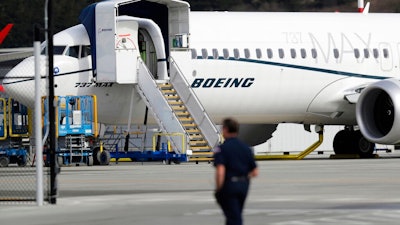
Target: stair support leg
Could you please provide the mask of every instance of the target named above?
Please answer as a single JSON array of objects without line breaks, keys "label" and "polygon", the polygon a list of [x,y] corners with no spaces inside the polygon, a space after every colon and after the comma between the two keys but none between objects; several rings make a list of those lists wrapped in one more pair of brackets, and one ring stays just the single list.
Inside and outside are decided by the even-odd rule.
[{"label": "stair support leg", "polygon": [[322,132],[318,132],[318,140],[303,151],[297,154],[293,155],[256,155],[255,158],[257,160],[270,160],[274,159],[281,160],[299,160],[304,158],[316,149],[322,144],[323,140],[323,132],[321,131]]}]

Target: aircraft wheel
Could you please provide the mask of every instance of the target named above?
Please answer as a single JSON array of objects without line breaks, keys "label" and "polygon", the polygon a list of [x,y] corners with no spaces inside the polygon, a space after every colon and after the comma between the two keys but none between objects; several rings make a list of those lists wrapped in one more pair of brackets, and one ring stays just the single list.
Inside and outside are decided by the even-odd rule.
[{"label": "aircraft wheel", "polygon": [[103,152],[98,152],[97,157],[100,164],[101,165],[109,165],[111,157],[109,152],[107,150],[103,150]]},{"label": "aircraft wheel", "polygon": [[348,130],[340,130],[335,136],[333,142],[333,149],[336,155],[341,154],[348,154],[353,153],[352,137],[352,132]]},{"label": "aircraft wheel", "polygon": [[9,159],[6,157],[1,157],[0,160],[0,167],[7,167],[9,163]]},{"label": "aircraft wheel", "polygon": [[360,131],[355,131],[353,135],[354,147],[355,151],[363,158],[371,158],[375,149],[375,143],[372,143],[370,142],[366,139],[364,137],[361,133]]}]

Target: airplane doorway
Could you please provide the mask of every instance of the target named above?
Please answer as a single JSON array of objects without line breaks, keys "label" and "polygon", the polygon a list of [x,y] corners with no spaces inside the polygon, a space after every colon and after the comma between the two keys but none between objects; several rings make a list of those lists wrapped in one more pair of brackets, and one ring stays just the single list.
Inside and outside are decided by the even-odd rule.
[{"label": "airplane doorway", "polygon": [[155,47],[153,42],[148,32],[144,29],[139,29],[138,36],[140,54],[141,58],[145,63],[149,70],[153,75],[156,80],[158,77],[157,72],[157,56]]}]

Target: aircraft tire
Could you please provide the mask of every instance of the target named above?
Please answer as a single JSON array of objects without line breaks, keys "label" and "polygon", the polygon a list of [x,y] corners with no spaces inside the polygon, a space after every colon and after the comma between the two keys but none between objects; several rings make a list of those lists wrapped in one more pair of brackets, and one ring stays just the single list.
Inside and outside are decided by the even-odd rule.
[{"label": "aircraft tire", "polygon": [[375,143],[370,142],[366,139],[364,137],[361,133],[360,131],[355,131],[353,135],[354,144],[354,148],[357,154],[359,154],[361,158],[369,158],[373,157],[373,153],[375,149]]},{"label": "aircraft tire", "polygon": [[352,132],[348,130],[340,130],[335,136],[333,142],[333,149],[336,155],[345,154],[349,154],[353,153],[352,138]]}]

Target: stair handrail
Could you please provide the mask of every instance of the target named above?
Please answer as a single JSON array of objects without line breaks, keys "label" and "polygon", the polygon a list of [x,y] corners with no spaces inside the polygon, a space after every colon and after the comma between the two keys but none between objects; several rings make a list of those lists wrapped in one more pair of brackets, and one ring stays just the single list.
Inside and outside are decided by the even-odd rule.
[{"label": "stair handrail", "polygon": [[[140,58],[138,61],[138,82],[137,89],[139,93],[142,97],[145,103],[153,114],[160,127],[164,132],[169,133],[186,133],[171,107],[168,103],[166,99],[162,96],[163,101],[153,102],[160,96],[154,96],[162,93],[160,88],[157,84],[153,76],[143,61]],[[179,138],[169,136],[167,138],[175,148],[180,150],[187,149],[187,142],[185,146],[181,146]],[[154,92],[153,96],[145,95],[144,90],[156,90],[156,88],[158,93]],[[171,123],[167,125],[162,122],[165,121],[171,121]]]},{"label": "stair handrail", "polygon": [[178,66],[175,60],[170,55],[170,81],[178,94],[190,113],[212,149],[219,144],[221,140],[221,135],[197,96],[192,89],[189,83]]}]

